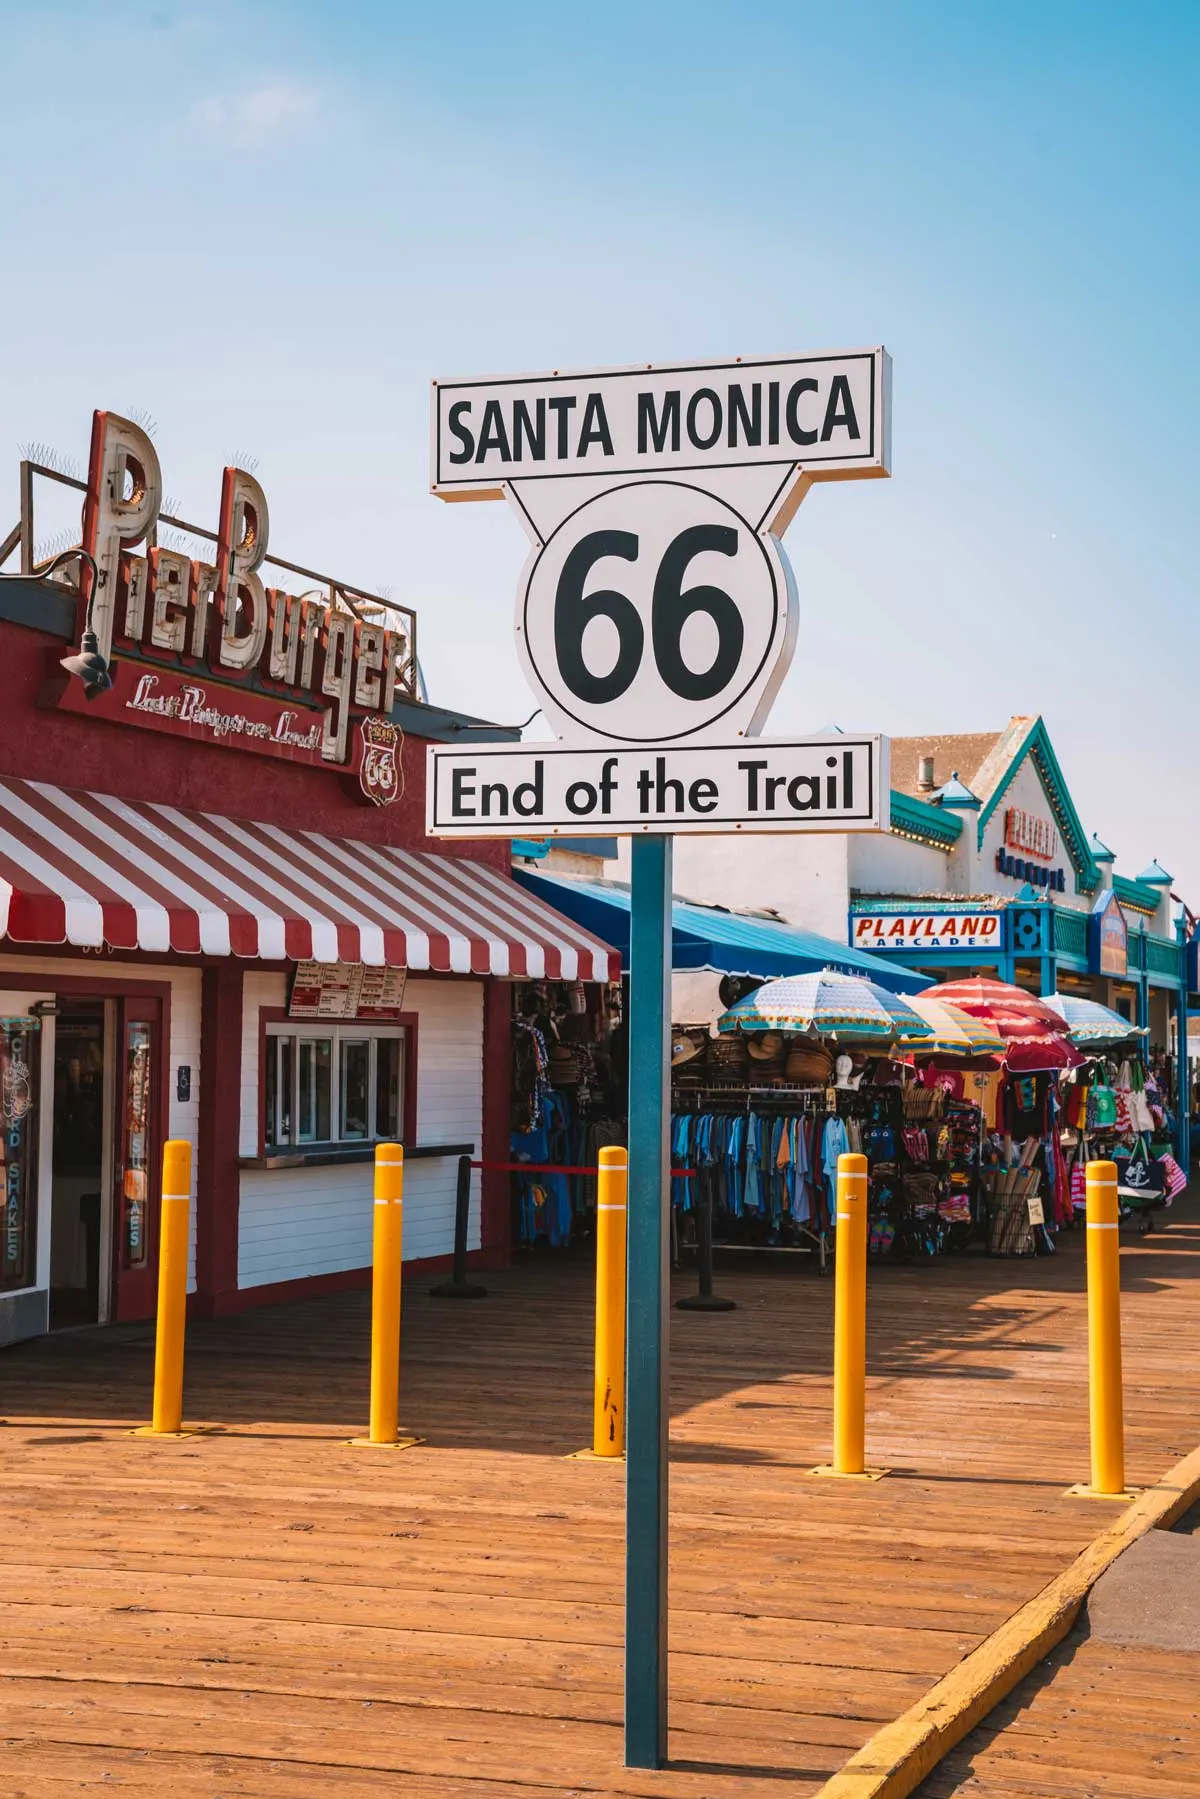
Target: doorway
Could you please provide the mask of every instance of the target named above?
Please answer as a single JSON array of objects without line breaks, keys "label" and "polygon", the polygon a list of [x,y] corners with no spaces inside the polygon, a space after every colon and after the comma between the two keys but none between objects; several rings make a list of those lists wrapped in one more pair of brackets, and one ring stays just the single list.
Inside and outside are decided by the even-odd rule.
[{"label": "doorway", "polygon": [[110,1257],[106,1252],[108,1168],[111,1164],[110,1104],[108,1080],[111,1045],[105,1001],[60,1001],[54,1043],[49,1328],[53,1330],[98,1323],[108,1318]]}]

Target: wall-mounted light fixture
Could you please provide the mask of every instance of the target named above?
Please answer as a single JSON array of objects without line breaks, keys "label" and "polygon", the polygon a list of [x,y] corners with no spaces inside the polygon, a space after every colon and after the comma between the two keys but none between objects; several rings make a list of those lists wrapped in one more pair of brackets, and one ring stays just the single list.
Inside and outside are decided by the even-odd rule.
[{"label": "wall-mounted light fixture", "polygon": [[[34,579],[45,580],[59,567],[70,561],[80,561],[88,566],[92,577],[85,623],[79,652],[61,659],[60,665],[70,674],[81,678],[85,685],[85,697],[90,700],[113,686],[111,665],[99,654],[98,640],[93,628],[93,608],[101,577],[94,557],[80,546],[60,552],[34,574]],[[19,574],[0,575],[0,580],[29,580],[30,576]]]},{"label": "wall-mounted light fixture", "polygon": [[[93,610],[101,578],[94,558],[81,548],[66,553],[55,561],[75,557],[86,563],[92,572],[85,624],[79,652],[61,659],[60,664],[67,673],[83,680],[85,699],[91,700],[114,685],[111,664],[100,654],[98,640],[93,627]],[[56,564],[52,563],[44,573],[49,574]]]}]

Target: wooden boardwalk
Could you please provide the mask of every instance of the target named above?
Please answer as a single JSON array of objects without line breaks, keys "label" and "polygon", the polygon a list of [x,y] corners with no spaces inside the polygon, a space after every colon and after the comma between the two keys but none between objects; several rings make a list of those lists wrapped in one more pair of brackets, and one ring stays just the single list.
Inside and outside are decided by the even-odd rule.
[{"label": "wooden boardwalk", "polygon": [[[151,1337],[141,1327],[56,1337],[0,1354],[0,1579],[0,1791],[17,1799],[99,1792],[190,1799],[529,1798],[533,1795],[661,1794],[693,1799],[811,1793],[883,1721],[896,1715],[1075,1554],[1111,1514],[1063,1494],[1086,1470],[1086,1344],[1080,1237],[1052,1259],[1008,1263],[972,1256],[871,1273],[869,1453],[896,1472],[874,1486],[809,1479],[806,1470],[828,1456],[832,1289],[786,1257],[719,1274],[740,1308],[730,1315],[673,1314],[671,1767],[648,1774],[621,1769],[622,1470],[565,1458],[590,1432],[590,1272],[548,1259],[491,1279],[489,1300],[439,1305],[411,1280],[405,1300],[402,1422],[429,1442],[404,1454],[349,1448],[365,1417],[368,1317],[365,1295],[344,1295],[190,1329],[187,1415],[225,1428],[176,1443],[132,1438],[126,1428],[148,1415]],[[1200,1229],[1183,1210],[1165,1233],[1124,1251],[1129,1478],[1149,1483],[1200,1439],[1195,1345],[1200,1314]]]},{"label": "wooden boardwalk", "polygon": [[1050,1656],[1043,1668],[1026,1680],[919,1788],[918,1799],[1069,1799],[1195,1799],[1200,1793],[1200,1698],[1197,1691],[1198,1655],[1097,1643],[1078,1631]]}]

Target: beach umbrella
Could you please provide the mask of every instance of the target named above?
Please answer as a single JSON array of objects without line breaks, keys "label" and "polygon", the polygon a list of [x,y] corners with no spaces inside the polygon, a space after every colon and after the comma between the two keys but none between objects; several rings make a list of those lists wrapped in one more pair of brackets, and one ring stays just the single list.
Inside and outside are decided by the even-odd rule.
[{"label": "beach umbrella", "polygon": [[828,968],[823,971],[779,978],[768,982],[730,1008],[719,1020],[720,1032],[784,1031],[851,1042],[902,1043],[918,1047],[932,1041],[935,1031],[902,997],[862,977],[846,975]]},{"label": "beach umbrella", "polygon": [[924,992],[930,997],[951,1005],[993,1028],[1004,1039],[1004,1060],[1011,1073],[1055,1072],[1079,1067],[1083,1059],[1070,1040],[1068,1024],[1043,1000],[1014,985],[986,978],[975,977],[934,985]]},{"label": "beach umbrella", "polygon": [[1070,1039],[1077,1047],[1098,1049],[1133,1043],[1146,1034],[1145,1027],[1139,1027],[1104,1005],[1086,998],[1056,993],[1047,999],[1047,1005],[1060,1015],[1069,1028]]},{"label": "beach umbrella", "polygon": [[982,1057],[1003,1055],[1006,1046],[1003,1038],[991,1025],[942,1000],[933,990],[909,997],[908,1002],[931,1027],[935,1034],[933,1041],[920,1046],[917,1054],[953,1057]]}]

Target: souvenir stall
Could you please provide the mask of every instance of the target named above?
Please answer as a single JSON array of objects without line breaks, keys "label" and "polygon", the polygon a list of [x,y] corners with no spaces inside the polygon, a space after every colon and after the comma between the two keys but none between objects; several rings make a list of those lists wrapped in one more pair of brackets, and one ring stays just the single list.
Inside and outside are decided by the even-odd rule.
[{"label": "souvenir stall", "polygon": [[674,1051],[672,1148],[674,1165],[694,1171],[672,1183],[680,1243],[692,1241],[701,1209],[711,1216],[714,1241],[718,1247],[810,1252],[823,1272],[833,1244],[837,1157],[848,1150],[863,1153],[884,1168],[894,1164],[904,1128],[901,1075],[890,1053],[932,1039],[933,1032],[902,998],[867,981],[828,970],[767,983],[734,1003],[720,1019],[717,1039],[681,1032]]},{"label": "souvenir stall", "polygon": [[1065,1018],[1075,1046],[1087,1059],[1064,1092],[1062,1144],[1070,1175],[1073,1210],[1082,1219],[1086,1201],[1086,1166],[1091,1160],[1115,1160],[1119,1173],[1118,1191],[1122,1214],[1145,1230],[1151,1229],[1156,1209],[1169,1207],[1186,1184],[1186,1175],[1174,1157],[1169,1099],[1158,1069],[1146,1062],[1146,1032],[1105,1007],[1090,1001],[1055,994],[1048,1003]]},{"label": "souvenir stall", "polygon": [[1000,1078],[979,1090],[981,1129],[977,1226],[985,1230],[989,1253],[1006,1256],[1053,1252],[1055,1231],[1072,1221],[1069,1178],[1061,1141],[1060,1074],[1079,1067],[1083,1058],[1070,1040],[1068,1023],[1043,1000],[1011,984],[981,977],[936,985],[924,996],[947,1004],[992,1029],[1001,1040],[1003,1064]]},{"label": "souvenir stall", "polygon": [[512,1174],[512,1239],[515,1247],[528,1249],[543,1243],[558,1249],[593,1234],[597,1186],[594,1175],[547,1171],[596,1167],[600,1147],[626,1142],[627,1053],[622,984],[540,980],[513,985],[510,1152],[513,1161],[530,1163],[530,1172]]},{"label": "souvenir stall", "polygon": [[[531,980],[514,986],[511,1130],[511,1160],[530,1164],[511,1178],[515,1245],[561,1247],[592,1235],[596,1179],[587,1173],[542,1173],[543,1167],[582,1169],[594,1166],[599,1146],[625,1140],[627,1061],[622,987]],[[920,986],[920,977],[876,957],[762,914],[737,913],[675,900],[672,909],[674,1080],[683,1105],[694,1110],[700,1085],[716,1085],[722,1114],[729,1111],[735,1091],[743,1114],[759,1088],[804,1087],[807,1118],[831,1082],[836,1046],[829,1056],[814,1042],[820,1061],[803,1067],[793,1060],[790,1076],[774,1047],[720,1042],[710,1033],[724,1006],[776,976],[799,975],[826,967],[863,976],[901,991]],[[619,949],[627,968],[630,939],[630,891],[620,882],[571,876],[551,877],[518,868],[518,884]],[[775,1098],[770,1101],[774,1116],[783,1116]],[[689,1192],[700,1178],[689,1176]]]},{"label": "souvenir stall", "polygon": [[934,1032],[933,1040],[912,1053],[916,1079],[907,1079],[902,1094],[904,1120],[895,1170],[884,1163],[872,1176],[869,1197],[871,1216],[870,1252],[879,1257],[897,1253],[930,1255],[967,1248],[984,1219],[982,1182],[983,1148],[995,1111],[1004,1041],[986,1024],[925,993],[911,998],[909,1002]]}]

